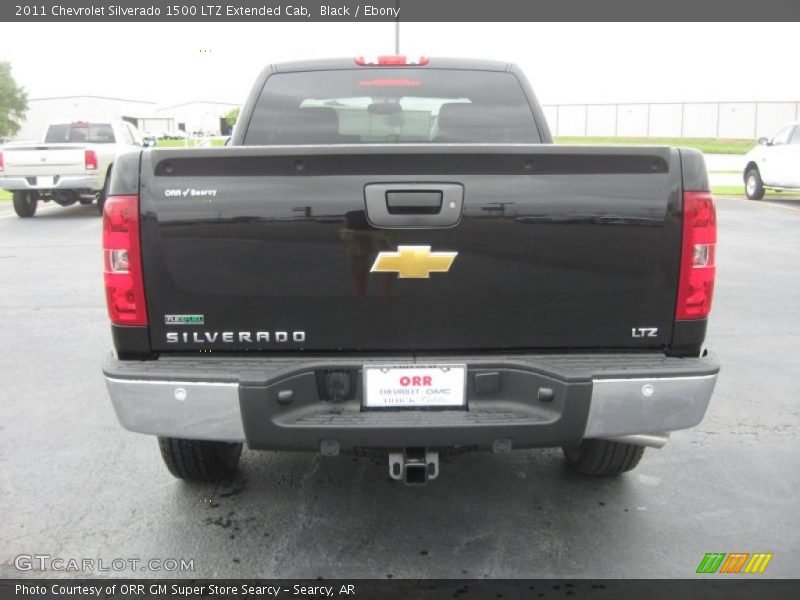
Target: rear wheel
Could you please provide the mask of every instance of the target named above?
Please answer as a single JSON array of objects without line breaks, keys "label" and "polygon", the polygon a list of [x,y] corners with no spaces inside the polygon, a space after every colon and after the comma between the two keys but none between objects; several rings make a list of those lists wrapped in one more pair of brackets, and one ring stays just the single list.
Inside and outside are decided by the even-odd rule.
[{"label": "rear wheel", "polygon": [[607,476],[614,475],[629,471],[636,467],[643,455],[645,448],[629,444],[604,440],[583,440],[580,445],[572,447],[564,447],[563,451],[568,465],[572,470],[585,475]]},{"label": "rear wheel", "polygon": [[17,215],[22,218],[29,218],[34,216],[36,212],[38,201],[30,192],[20,191],[15,191],[12,195],[14,209]]},{"label": "rear wheel", "polygon": [[214,482],[230,479],[236,474],[243,444],[174,438],[158,437],[162,457],[170,473],[177,478],[191,481]]},{"label": "rear wheel", "polygon": [[748,199],[755,200],[760,200],[765,196],[765,191],[759,170],[755,167],[751,167],[745,174],[745,189]]}]

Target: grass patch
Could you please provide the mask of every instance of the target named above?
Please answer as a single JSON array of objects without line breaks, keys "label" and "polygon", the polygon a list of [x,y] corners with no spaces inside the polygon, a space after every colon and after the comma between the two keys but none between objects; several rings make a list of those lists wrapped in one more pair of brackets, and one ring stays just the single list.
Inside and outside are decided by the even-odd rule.
[{"label": "grass patch", "polygon": [[[176,148],[191,147],[197,147],[205,140],[197,139],[189,139],[188,142],[183,140],[157,140],[156,147]],[[224,146],[225,139],[210,138],[211,146]]]},{"label": "grass patch", "polygon": [[697,149],[705,153],[716,154],[745,154],[757,145],[756,140],[746,139],[685,138],[643,137],[565,137],[556,137],[556,143],[571,145],[616,145],[677,146]]},{"label": "grass patch", "polygon": [[[746,196],[743,183],[741,186],[712,186],[712,193],[716,196]],[[790,191],[779,192],[772,190],[766,190],[765,197],[793,199],[798,197],[798,192]]]},{"label": "grass patch", "polygon": [[0,190],[0,201],[7,201],[12,199],[12,193],[9,191],[4,190]]}]

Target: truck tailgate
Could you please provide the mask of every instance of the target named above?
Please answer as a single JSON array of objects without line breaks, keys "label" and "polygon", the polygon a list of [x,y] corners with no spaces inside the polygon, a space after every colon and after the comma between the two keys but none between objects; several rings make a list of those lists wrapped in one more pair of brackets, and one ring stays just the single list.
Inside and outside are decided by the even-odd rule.
[{"label": "truck tailgate", "polygon": [[[191,150],[154,150],[143,152],[141,167],[142,252],[152,349],[160,352],[273,350],[416,351],[542,349],[663,349],[671,340],[679,269],[681,233],[681,175],[679,151],[666,148],[603,148],[530,145],[431,145],[258,147]],[[453,222],[434,218],[448,208],[461,213]]]},{"label": "truck tailgate", "polygon": [[85,172],[85,147],[72,144],[47,144],[49,145],[14,146],[7,148],[4,153],[4,157],[6,176],[64,175],[81,174]]}]

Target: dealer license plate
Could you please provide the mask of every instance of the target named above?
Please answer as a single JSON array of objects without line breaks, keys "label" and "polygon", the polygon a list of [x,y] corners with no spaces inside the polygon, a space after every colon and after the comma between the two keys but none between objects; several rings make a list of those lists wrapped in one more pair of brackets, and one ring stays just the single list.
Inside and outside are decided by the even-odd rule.
[{"label": "dealer license plate", "polygon": [[365,366],[363,370],[364,408],[427,408],[432,407],[465,408],[466,404],[465,386],[466,376],[466,365],[424,365],[402,366],[385,365],[387,366]]}]

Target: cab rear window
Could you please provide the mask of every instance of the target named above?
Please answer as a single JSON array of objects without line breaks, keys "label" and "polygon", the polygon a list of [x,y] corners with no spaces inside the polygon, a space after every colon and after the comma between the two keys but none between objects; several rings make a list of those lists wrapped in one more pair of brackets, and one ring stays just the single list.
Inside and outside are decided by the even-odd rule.
[{"label": "cab rear window", "polygon": [[110,143],[115,143],[114,133],[110,124],[106,123],[91,123],[80,122],[68,124],[58,124],[52,125],[48,128],[45,139],[45,143],[91,143],[95,144]]},{"label": "cab rear window", "polygon": [[541,141],[531,110],[520,83],[514,75],[506,72],[404,68],[376,69],[364,69],[279,73],[269,77],[256,104],[244,140],[245,145],[276,145],[390,143],[537,143]]}]

